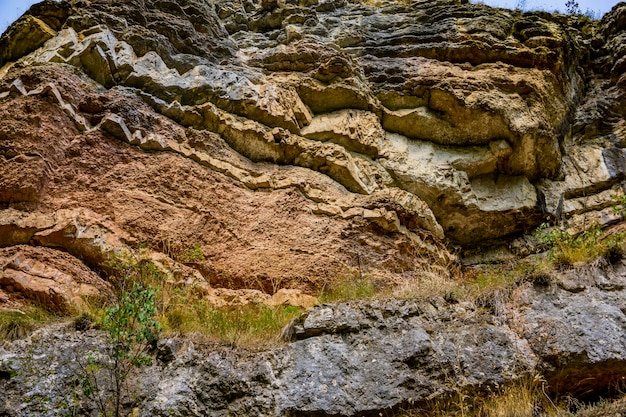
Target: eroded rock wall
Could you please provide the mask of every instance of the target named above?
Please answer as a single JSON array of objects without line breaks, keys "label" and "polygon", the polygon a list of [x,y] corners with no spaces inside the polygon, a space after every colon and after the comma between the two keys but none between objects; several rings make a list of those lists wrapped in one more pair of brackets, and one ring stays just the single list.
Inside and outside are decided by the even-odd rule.
[{"label": "eroded rock wall", "polygon": [[[623,117],[620,78],[621,7],[597,23],[544,13],[525,13],[452,2],[379,3],[375,6],[342,1],[287,2],[269,6],[250,2],[92,2],[43,2],[9,29],[3,39],[3,101],[11,108],[20,95],[36,100],[62,90],[51,111],[63,111],[80,138],[99,133],[145,150],[172,152],[221,174],[250,190],[300,189],[309,210],[325,221],[350,218],[381,228],[372,235],[386,233],[425,248],[425,234],[469,247],[502,240],[533,228],[547,215],[573,221],[573,226],[594,220],[609,222],[604,211],[623,180]],[[13,148],[7,152],[23,177],[32,171],[34,179],[16,180],[14,169],[3,176],[19,185],[7,184],[5,203],[36,200],[44,188],[43,163]],[[254,161],[247,168],[216,160],[217,147],[234,158]],[[315,181],[325,181],[339,191],[307,191]],[[26,43],[24,35],[38,28],[47,35]],[[261,172],[269,166],[292,185]],[[62,83],[75,84],[72,66],[84,85],[63,88]],[[37,70],[24,67],[40,66],[48,74],[35,81]],[[86,90],[93,96],[96,90],[107,98],[84,100]]]},{"label": "eroded rock wall", "polygon": [[[109,255],[149,245],[149,256],[169,271],[176,282],[193,283],[209,293],[212,287],[317,290],[333,280],[363,272],[386,281],[450,274],[451,247],[469,249],[503,243],[537,226],[546,217],[561,221],[573,231],[622,220],[613,207],[624,191],[626,131],[625,64],[626,3],[619,4],[599,22],[540,12],[526,13],[447,1],[383,1],[373,4],[340,0],[265,1],[66,1],[36,4],[0,38],[0,305],[11,306],[25,296],[59,310],[69,309],[84,296],[111,291],[105,280]],[[573,387],[567,380],[592,374],[595,392],[606,388],[625,375],[624,318],[624,265],[562,276],[553,285],[524,284],[515,290],[508,305],[448,305],[444,300],[375,302],[316,307],[289,329],[295,341],[281,349],[244,358],[226,350],[211,353],[184,343],[142,376],[142,413],[165,416],[173,409],[184,415],[361,415],[446,395],[458,387],[479,391],[539,371],[544,373],[555,391],[580,395],[592,389],[586,379]],[[53,329],[3,348],[0,383],[6,393],[0,415],[55,415],[63,410],[28,400],[45,394],[60,400],[71,394],[73,355],[103,344],[97,332],[75,333],[67,329]],[[182,250],[198,245],[205,259],[185,263],[171,252],[171,241]],[[33,373],[32,363],[54,365],[50,374]],[[255,292],[246,296],[259,300],[270,296]]]}]

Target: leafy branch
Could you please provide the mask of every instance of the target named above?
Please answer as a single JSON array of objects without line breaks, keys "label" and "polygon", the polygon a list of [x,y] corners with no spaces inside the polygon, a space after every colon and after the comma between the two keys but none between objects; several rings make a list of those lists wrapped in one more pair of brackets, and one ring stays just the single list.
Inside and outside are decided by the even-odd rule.
[{"label": "leafy branch", "polygon": [[92,353],[87,355],[87,363],[82,363],[79,359],[80,380],[83,394],[93,402],[101,417],[120,417],[122,410],[122,400],[127,390],[126,383],[132,371],[136,368],[151,364],[152,358],[149,352],[150,348],[157,340],[160,326],[156,319],[155,289],[140,282],[132,282],[129,289],[125,288],[128,284],[126,279],[123,279],[119,297],[116,304],[105,309],[98,323],[108,336],[109,344],[102,354],[97,356]]}]

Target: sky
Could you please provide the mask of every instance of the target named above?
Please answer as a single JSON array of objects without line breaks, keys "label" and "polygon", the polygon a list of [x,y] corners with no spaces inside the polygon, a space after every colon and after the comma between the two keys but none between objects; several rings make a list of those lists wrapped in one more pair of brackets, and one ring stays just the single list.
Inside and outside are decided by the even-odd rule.
[{"label": "sky", "polygon": [[[533,10],[538,9],[552,12],[556,10],[563,12],[566,10],[565,6],[566,0],[483,0],[471,0],[471,2],[476,3],[478,2],[498,7],[510,8],[514,8],[520,4],[525,3],[525,10]],[[597,17],[600,17],[607,12],[611,10],[611,8],[619,2],[615,0],[578,0],[580,10],[584,13],[588,10],[590,10],[596,13]]]},{"label": "sky", "polygon": [[[520,3],[525,1],[526,5],[526,9],[540,9],[548,11],[558,10],[565,11],[565,0],[472,0],[472,2],[479,2],[498,7],[514,8]],[[20,16],[33,4],[38,0],[0,0],[0,33],[4,32],[10,23],[14,21]],[[619,1],[613,0],[578,0],[581,9],[584,13],[588,8],[599,15],[601,15],[609,11]]]}]

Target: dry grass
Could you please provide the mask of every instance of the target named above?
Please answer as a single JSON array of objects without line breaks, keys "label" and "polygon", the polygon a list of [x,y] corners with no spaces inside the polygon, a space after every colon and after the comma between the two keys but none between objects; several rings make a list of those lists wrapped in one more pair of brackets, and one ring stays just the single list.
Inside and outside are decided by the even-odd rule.
[{"label": "dry grass", "polygon": [[369,276],[358,273],[353,276],[346,276],[334,281],[327,283],[321,290],[318,299],[320,303],[327,303],[350,300],[371,298],[381,293],[375,280]]},{"label": "dry grass", "polygon": [[626,416],[626,396],[624,396],[614,401],[602,400],[595,404],[587,405],[582,406],[577,413],[573,414],[568,413],[558,417],[568,417],[572,416],[581,417],[622,417]]},{"label": "dry grass", "polygon": [[547,254],[530,256],[524,259],[464,268],[460,269],[449,264],[449,273],[445,274],[436,269],[426,267],[423,271],[416,271],[406,275],[404,281],[368,297],[378,297],[421,298],[440,297],[457,301],[478,301],[495,293],[504,293],[523,282],[550,283],[559,270],[605,261],[612,264],[622,259],[626,250],[626,232],[622,231],[615,233],[611,231],[603,232],[596,226],[577,236],[572,236],[561,230],[542,226],[535,235],[548,251]]},{"label": "dry grass", "polygon": [[431,298],[435,297],[454,298],[463,298],[465,295],[465,291],[460,280],[446,275],[427,270],[405,274],[404,280],[389,290],[389,295],[398,298]]},{"label": "dry grass", "polygon": [[302,313],[302,309],[291,306],[278,306],[274,307],[253,304],[216,308],[208,304],[203,300],[196,300],[195,302],[177,305],[165,312],[161,320],[166,326],[166,331],[178,334],[198,334],[209,340],[226,344],[232,347],[243,347],[251,349],[267,349],[282,344],[280,337],[281,330],[293,319]]},{"label": "dry grass", "polygon": [[12,341],[25,338],[31,334],[35,330],[45,324],[49,323],[57,318],[57,317],[43,308],[32,306],[27,306],[20,310],[0,310],[0,340],[8,341]]},{"label": "dry grass", "polygon": [[[567,412],[564,405],[560,406],[554,403],[545,393],[543,380],[539,375],[532,378],[525,378],[499,389],[489,395],[475,396],[459,392],[445,400],[432,402],[418,409],[401,410],[393,413],[389,413],[384,417],[534,417],[538,416],[551,417],[573,417],[574,415]],[[585,417],[595,417],[601,414],[593,414]]]}]

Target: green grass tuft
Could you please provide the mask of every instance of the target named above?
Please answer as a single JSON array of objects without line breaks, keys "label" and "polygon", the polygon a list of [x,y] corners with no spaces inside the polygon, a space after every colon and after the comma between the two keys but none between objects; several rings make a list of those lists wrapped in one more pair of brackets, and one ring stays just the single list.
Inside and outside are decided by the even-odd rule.
[{"label": "green grass tuft", "polygon": [[350,278],[346,278],[329,284],[323,288],[319,297],[319,303],[325,303],[361,299],[374,297],[377,293],[377,289],[375,283],[371,278],[364,276],[358,276]]}]

